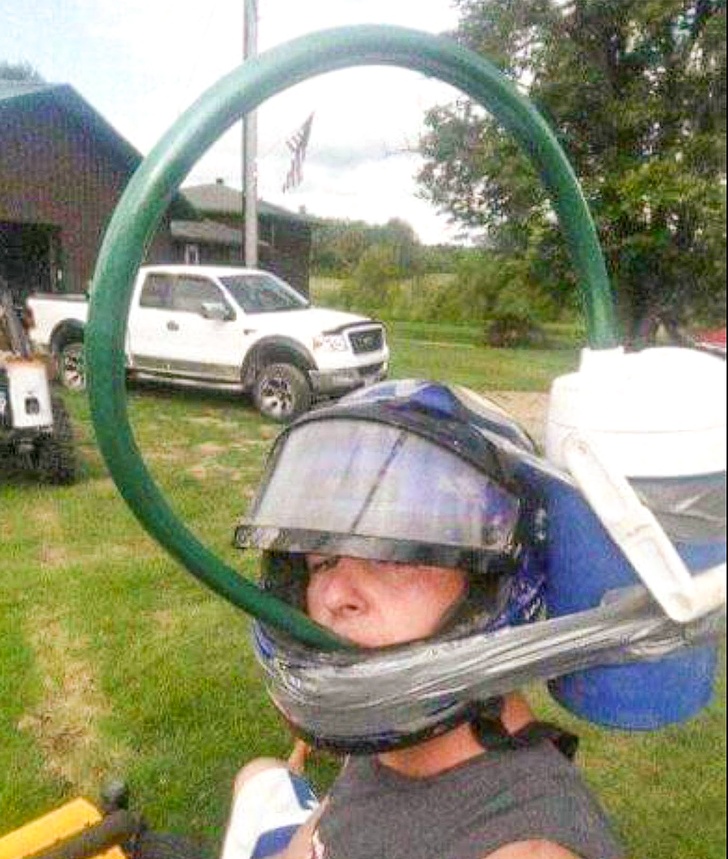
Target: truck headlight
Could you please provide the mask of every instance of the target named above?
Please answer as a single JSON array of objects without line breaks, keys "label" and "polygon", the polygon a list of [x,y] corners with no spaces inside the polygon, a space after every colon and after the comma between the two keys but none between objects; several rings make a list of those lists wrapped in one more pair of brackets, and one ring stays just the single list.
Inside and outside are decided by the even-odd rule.
[{"label": "truck headlight", "polygon": [[316,336],[313,341],[313,347],[316,351],[339,352],[344,352],[348,350],[348,344],[344,335],[340,334],[322,334]]}]

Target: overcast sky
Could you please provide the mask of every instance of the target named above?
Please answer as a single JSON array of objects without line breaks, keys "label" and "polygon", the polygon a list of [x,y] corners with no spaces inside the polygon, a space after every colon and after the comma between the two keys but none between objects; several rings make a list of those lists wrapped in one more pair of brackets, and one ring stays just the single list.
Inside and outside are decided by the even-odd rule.
[{"label": "overcast sky", "polygon": [[[48,82],[71,84],[135,147],[145,155],[173,122],[203,92],[240,62],[242,52],[243,0],[67,0],[0,0],[0,60],[31,63]],[[336,73],[299,86],[266,103],[259,113],[260,133],[259,195],[295,211],[304,205],[311,214],[362,219],[379,224],[395,216],[410,221],[424,242],[435,242],[451,236],[444,218],[438,218],[430,206],[416,199],[413,178],[420,160],[407,150],[416,144],[425,108],[455,95],[449,88],[409,71],[393,69],[357,69]],[[333,26],[361,23],[386,23],[413,27],[437,33],[453,29],[458,21],[450,0],[259,0],[261,51],[300,35]],[[230,185],[241,188],[240,132],[235,128],[203,157],[188,178],[188,185],[224,179]],[[289,162],[286,141],[313,111],[315,116],[302,185],[294,193],[281,193]]]}]

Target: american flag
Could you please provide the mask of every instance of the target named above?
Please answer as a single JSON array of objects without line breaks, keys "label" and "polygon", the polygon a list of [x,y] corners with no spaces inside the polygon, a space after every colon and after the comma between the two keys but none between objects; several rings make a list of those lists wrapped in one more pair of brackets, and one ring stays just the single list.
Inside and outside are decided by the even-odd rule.
[{"label": "american flag", "polygon": [[292,162],[282,189],[284,193],[291,191],[297,187],[301,182],[303,178],[303,163],[305,158],[307,147],[309,142],[314,114],[312,113],[307,119],[299,130],[286,142],[292,156]]}]

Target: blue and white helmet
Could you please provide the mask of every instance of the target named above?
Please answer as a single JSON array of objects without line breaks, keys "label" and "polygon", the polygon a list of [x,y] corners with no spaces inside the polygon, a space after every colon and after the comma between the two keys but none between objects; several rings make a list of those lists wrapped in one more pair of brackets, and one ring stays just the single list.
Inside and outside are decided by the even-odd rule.
[{"label": "blue and white helmet", "polygon": [[254,643],[275,704],[297,732],[316,745],[350,753],[380,751],[409,745],[472,718],[474,709],[485,705],[439,676],[439,655],[454,643],[534,620],[542,610],[544,578],[544,515],[541,501],[522,477],[521,459],[534,456],[534,444],[525,432],[497,406],[467,390],[429,382],[385,382],[349,396],[334,405],[307,414],[285,430],[277,440],[252,508],[236,530],[236,546],[263,550],[261,587],[303,610],[308,574],[304,555],[312,553],[462,569],[469,574],[467,596],[433,637],[399,646],[370,650],[351,645],[335,652],[321,652],[261,623],[255,624]]}]

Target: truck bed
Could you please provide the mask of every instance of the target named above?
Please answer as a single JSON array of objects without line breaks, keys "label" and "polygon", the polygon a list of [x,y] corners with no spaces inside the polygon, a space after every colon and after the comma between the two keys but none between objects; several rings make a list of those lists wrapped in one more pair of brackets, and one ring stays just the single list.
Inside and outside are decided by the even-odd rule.
[{"label": "truck bed", "polygon": [[87,296],[83,293],[33,293],[32,297],[32,301],[39,300],[66,301],[71,302],[84,303],[88,301]]}]

